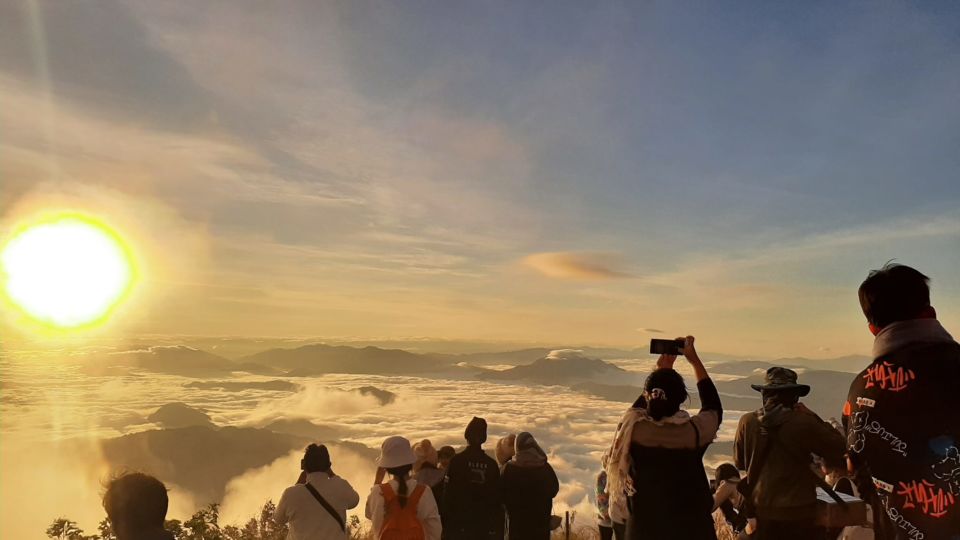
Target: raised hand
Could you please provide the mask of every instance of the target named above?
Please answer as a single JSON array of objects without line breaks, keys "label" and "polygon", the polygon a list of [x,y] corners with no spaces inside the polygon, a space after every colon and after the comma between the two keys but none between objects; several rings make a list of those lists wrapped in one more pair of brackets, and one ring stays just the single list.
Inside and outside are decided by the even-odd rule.
[{"label": "raised hand", "polygon": [[672,369],[677,357],[676,355],[661,354],[657,361],[656,368],[659,369],[667,368],[668,369]]}]

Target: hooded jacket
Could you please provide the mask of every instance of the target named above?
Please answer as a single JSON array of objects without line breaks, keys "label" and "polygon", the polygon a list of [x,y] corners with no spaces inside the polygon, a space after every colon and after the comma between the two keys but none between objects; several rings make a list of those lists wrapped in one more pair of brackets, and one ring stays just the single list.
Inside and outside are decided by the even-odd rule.
[{"label": "hooded jacket", "polygon": [[517,452],[513,459],[504,464],[500,483],[502,496],[509,518],[509,539],[514,540],[548,540],[550,536],[550,523],[552,508],[552,501],[559,491],[559,483],[556,473],[547,461],[547,456],[529,433],[521,433],[516,438]]},{"label": "hooded jacket", "polygon": [[844,424],[847,428],[850,453],[861,465],[860,476],[869,489],[871,479],[882,508],[873,514],[878,539],[960,539],[960,346],[935,319],[918,319],[891,323],[877,334],[874,346],[874,361],[854,378],[844,409]]},{"label": "hooded jacket", "polygon": [[[756,509],[756,518],[766,520],[813,521],[816,510],[816,479],[811,468],[813,464],[811,454],[819,455],[828,465],[836,467],[841,466],[845,448],[843,435],[829,423],[823,421],[815,414],[807,410],[778,407],[766,412],[762,409],[744,415],[739,422],[734,444],[735,465],[740,469],[748,471],[754,466],[764,444],[770,445],[765,458],[765,462],[756,478],[750,477],[752,484],[752,501]],[[767,429],[766,440],[762,439],[761,428]]]}]

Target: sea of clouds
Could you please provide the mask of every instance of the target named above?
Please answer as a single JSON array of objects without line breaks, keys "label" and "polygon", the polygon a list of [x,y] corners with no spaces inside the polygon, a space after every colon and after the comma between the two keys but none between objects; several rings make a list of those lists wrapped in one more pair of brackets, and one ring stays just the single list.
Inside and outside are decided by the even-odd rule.
[{"label": "sea of clouds", "polygon": [[[148,373],[113,376],[86,376],[78,364],[56,362],[56,354],[13,358],[8,354],[0,362],[0,378],[3,382],[0,404],[0,474],[0,536],[7,538],[43,538],[43,531],[57,516],[69,516],[89,532],[104,515],[100,502],[103,484],[112,472],[100,453],[99,440],[158,427],[145,418],[164,403],[181,402],[206,410],[216,425],[258,427],[280,419],[307,419],[337,433],[338,437],[377,449],[385,437],[401,434],[414,442],[427,438],[436,446],[463,446],[463,428],[473,416],[483,416],[489,423],[488,449],[506,434],[530,430],[546,450],[562,484],[554,504],[554,512],[576,511],[577,524],[593,523],[593,491],[600,458],[626,405],[578,394],[565,387],[408,377],[341,375],[288,379],[300,386],[294,391],[250,389],[239,391],[184,386],[197,379]],[[222,502],[222,523],[238,523],[256,514],[267,498],[275,500],[298,476],[301,451],[295,450],[265,466],[243,472],[228,482]],[[363,517],[363,505],[376,472],[370,454],[334,446],[332,453],[334,471],[350,481],[363,498],[355,513]],[[171,503],[169,517],[183,519],[208,502],[178,486],[169,484]],[[383,405],[374,397],[354,391],[368,384],[397,394],[395,402]],[[719,441],[731,441],[736,424],[731,414],[721,430]],[[268,380],[277,377],[237,376],[236,381]]]}]

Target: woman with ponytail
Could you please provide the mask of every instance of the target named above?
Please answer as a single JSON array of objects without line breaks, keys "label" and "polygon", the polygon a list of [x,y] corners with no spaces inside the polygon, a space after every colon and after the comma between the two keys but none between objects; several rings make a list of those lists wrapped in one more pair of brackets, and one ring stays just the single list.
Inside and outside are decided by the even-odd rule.
[{"label": "woman with ponytail", "polygon": [[606,468],[611,519],[626,521],[625,537],[630,540],[652,539],[663,540],[716,540],[716,535],[711,515],[713,502],[702,461],[704,453],[715,437],[722,419],[722,407],[717,390],[695,350],[693,336],[687,336],[684,340],[683,354],[694,370],[701,406],[700,412],[693,416],[679,407],[688,399],[684,378],[672,368],[677,356],[661,355],[656,368],[646,379],[643,393],[623,416],[610,449]]},{"label": "woman with ponytail", "polygon": [[382,540],[440,540],[442,531],[440,518],[436,501],[429,487],[410,477],[417,458],[407,438],[396,436],[385,439],[382,445],[380,454],[376,461],[378,468],[378,481],[384,472],[390,476],[389,482],[374,485],[367,500],[365,516],[372,521],[375,538]]}]

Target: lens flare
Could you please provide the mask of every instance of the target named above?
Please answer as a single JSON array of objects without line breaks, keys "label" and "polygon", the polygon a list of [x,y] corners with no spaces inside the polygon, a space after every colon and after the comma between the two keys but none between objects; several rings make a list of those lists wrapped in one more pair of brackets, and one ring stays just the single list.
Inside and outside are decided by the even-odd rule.
[{"label": "lens flare", "polygon": [[0,251],[0,282],[8,299],[30,317],[43,324],[66,329],[78,328],[104,321],[132,288],[135,275],[133,259],[123,241],[112,229],[92,218],[78,214],[60,214],[20,228]]}]

